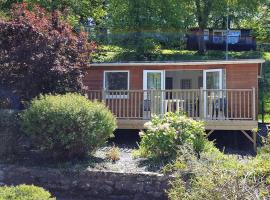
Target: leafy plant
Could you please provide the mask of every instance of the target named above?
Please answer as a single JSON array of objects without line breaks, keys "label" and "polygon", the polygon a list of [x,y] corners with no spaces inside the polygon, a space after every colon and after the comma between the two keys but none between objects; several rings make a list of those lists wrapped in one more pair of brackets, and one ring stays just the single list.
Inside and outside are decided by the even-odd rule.
[{"label": "leafy plant", "polygon": [[19,185],[17,186],[13,186],[7,187],[9,186],[0,187],[0,199],[3,200],[56,200],[56,198],[53,198],[50,193],[42,188],[31,185]]},{"label": "leafy plant", "polygon": [[163,117],[154,116],[151,121],[145,124],[146,131],[140,132],[141,140],[138,151],[140,155],[150,158],[157,157],[169,157],[173,158],[176,156],[177,150],[181,145],[186,144],[191,144],[198,156],[202,152],[207,141],[205,137],[205,131],[203,122],[193,120],[189,118],[182,114],[176,113],[166,113]]},{"label": "leafy plant", "polygon": [[168,191],[169,199],[173,200],[184,199],[188,200],[219,199],[270,199],[270,181],[270,156],[269,152],[262,151],[255,157],[240,159],[236,156],[230,155],[226,155],[221,152],[214,149],[211,143],[207,143],[205,151],[201,153],[201,158],[198,159],[193,149],[189,145],[185,145],[178,149],[176,161],[164,167],[164,173],[175,173],[176,179],[171,182],[171,187]]},{"label": "leafy plant", "polygon": [[120,153],[119,148],[114,145],[106,154],[106,158],[111,161],[114,162],[118,161],[119,159],[120,161]]},{"label": "leafy plant", "polygon": [[56,158],[69,159],[77,156],[80,157],[92,152],[105,143],[108,138],[111,137],[116,127],[116,120],[112,113],[102,103],[89,101],[86,97],[76,94],[69,93],[65,95],[45,95],[33,100],[28,109],[23,112],[21,117],[22,121],[22,127],[25,133],[33,139],[37,148],[48,152]]},{"label": "leafy plant", "polygon": [[218,199],[268,199],[270,196],[269,190],[270,186],[267,181],[269,176],[270,168],[269,161],[266,159],[258,159],[258,157],[244,161],[240,160],[234,156],[226,155],[220,152],[217,153],[211,152],[202,153],[201,159],[197,159],[191,151],[187,151],[188,148],[182,148],[178,153],[177,159],[173,164],[166,166],[165,170],[176,173],[177,178],[171,182],[171,187],[168,192],[169,198],[172,200],[183,199],[189,200]]}]

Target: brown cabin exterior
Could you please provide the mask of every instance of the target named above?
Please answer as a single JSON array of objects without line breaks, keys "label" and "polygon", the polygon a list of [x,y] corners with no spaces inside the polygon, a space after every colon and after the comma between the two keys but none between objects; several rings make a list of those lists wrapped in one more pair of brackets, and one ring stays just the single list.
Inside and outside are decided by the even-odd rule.
[{"label": "brown cabin exterior", "polygon": [[250,60],[209,61],[183,62],[163,62],[141,63],[137,62],[123,63],[108,63],[92,64],[91,67],[86,69],[87,73],[84,82],[88,89],[88,97],[93,100],[94,99],[103,101],[116,116],[118,120],[118,129],[143,129],[143,124],[151,119],[152,114],[162,114],[166,112],[175,112],[181,110],[188,114],[189,117],[205,121],[209,134],[215,130],[240,130],[254,143],[255,139],[249,136],[246,131],[251,130],[257,127],[258,93],[258,79],[261,74],[262,65],[265,60],[257,59]]}]

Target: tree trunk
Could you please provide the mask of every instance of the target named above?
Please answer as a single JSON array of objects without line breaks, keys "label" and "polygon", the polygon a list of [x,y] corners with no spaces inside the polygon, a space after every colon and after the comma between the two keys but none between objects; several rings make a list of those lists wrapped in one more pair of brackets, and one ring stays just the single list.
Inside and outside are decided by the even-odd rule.
[{"label": "tree trunk", "polygon": [[204,28],[199,28],[198,43],[198,53],[202,55],[203,54],[204,54],[206,50],[206,46],[204,38]]}]

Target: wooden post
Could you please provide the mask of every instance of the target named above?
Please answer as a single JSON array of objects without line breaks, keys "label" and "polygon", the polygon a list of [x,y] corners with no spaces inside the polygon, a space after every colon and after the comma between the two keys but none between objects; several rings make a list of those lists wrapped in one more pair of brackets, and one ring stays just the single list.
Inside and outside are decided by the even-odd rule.
[{"label": "wooden post", "polygon": [[256,92],[255,94],[256,91],[254,86],[252,89],[253,93],[252,91],[253,98],[253,102],[251,103],[253,103],[252,107],[253,111],[252,109],[253,113],[253,120],[256,120]]},{"label": "wooden post", "polygon": [[199,98],[200,106],[200,119],[203,119],[204,117],[204,92],[203,88],[200,88],[200,94]]},{"label": "wooden post", "polygon": [[105,103],[106,99],[106,91],[104,90],[102,90],[102,102]]},{"label": "wooden post", "polygon": [[252,131],[253,137],[253,146],[255,153],[257,150],[257,145],[256,147],[257,143],[256,144],[257,140],[257,131]]}]

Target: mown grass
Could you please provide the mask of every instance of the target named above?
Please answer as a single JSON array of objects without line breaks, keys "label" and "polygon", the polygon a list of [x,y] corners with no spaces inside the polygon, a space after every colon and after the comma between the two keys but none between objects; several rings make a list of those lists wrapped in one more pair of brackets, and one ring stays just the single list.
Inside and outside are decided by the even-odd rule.
[{"label": "mown grass", "polygon": [[[158,49],[150,53],[146,57],[145,61],[182,61],[205,60],[220,60],[225,59],[225,51],[216,51],[212,50],[210,51],[206,51],[206,53],[202,55],[195,51],[182,50],[172,49]],[[123,48],[118,46],[108,45],[100,45],[96,53],[93,57],[93,62],[118,62],[133,61],[137,61],[134,56],[134,51]],[[253,51],[235,52],[229,51],[229,59],[238,59],[263,58],[270,61],[270,52]]]}]

